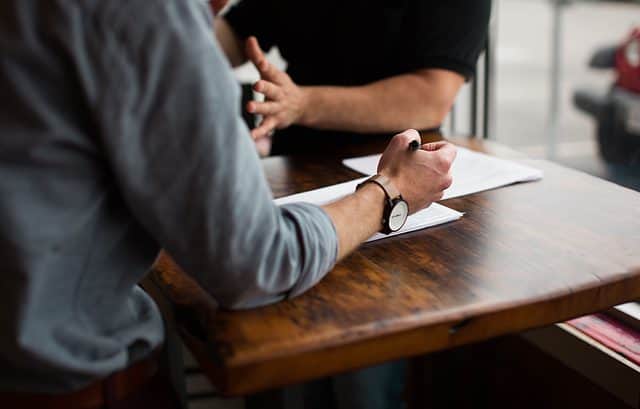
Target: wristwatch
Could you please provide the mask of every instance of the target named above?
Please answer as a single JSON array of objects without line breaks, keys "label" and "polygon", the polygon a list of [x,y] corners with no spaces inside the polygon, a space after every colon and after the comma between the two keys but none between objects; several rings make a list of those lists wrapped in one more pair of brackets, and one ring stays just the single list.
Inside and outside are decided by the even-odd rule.
[{"label": "wristwatch", "polygon": [[389,179],[385,175],[378,174],[369,178],[357,186],[356,191],[364,185],[368,183],[374,183],[380,186],[385,193],[385,207],[383,213],[382,226],[381,233],[388,234],[398,231],[404,226],[409,214],[409,208],[407,203]]}]

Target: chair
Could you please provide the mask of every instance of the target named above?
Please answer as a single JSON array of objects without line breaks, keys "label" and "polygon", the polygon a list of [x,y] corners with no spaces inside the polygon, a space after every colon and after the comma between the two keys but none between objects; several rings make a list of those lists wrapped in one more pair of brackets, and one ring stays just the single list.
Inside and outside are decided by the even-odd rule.
[{"label": "chair", "polygon": [[[492,14],[484,50],[477,63],[476,74],[468,85],[468,91],[463,89],[451,111],[447,121],[450,134],[467,133],[474,136],[486,139],[495,134],[496,113],[495,106],[495,78],[497,31],[497,1],[492,4]],[[469,120],[467,129],[461,130],[459,126],[461,114],[466,114]],[[468,112],[462,106],[464,98],[468,100]]]}]

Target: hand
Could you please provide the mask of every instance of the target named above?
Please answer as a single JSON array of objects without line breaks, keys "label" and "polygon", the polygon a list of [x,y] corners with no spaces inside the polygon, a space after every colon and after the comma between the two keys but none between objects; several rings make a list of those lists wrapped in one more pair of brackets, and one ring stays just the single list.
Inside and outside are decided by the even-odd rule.
[{"label": "hand", "polygon": [[421,141],[420,136],[416,130],[408,130],[394,136],[383,154],[378,166],[378,172],[388,177],[394,184],[408,204],[411,214],[427,207],[433,202],[443,199],[443,192],[452,184],[451,166],[456,156],[456,147],[448,142],[436,142],[423,145],[419,151],[411,151],[407,148],[412,140]]},{"label": "hand", "polygon": [[262,122],[251,133],[254,140],[269,136],[274,129],[283,129],[297,122],[302,116],[306,110],[307,100],[306,94],[301,87],[294,83],[286,73],[278,69],[267,61],[255,37],[249,37],[246,42],[246,55],[259,71],[261,79],[254,84],[254,90],[265,95],[265,102],[251,101],[247,104],[247,112],[264,116]]}]

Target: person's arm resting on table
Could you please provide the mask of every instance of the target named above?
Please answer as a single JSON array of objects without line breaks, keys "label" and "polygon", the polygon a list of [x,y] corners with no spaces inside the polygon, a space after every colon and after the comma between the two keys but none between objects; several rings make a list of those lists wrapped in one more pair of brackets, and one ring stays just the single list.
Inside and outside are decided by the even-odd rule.
[{"label": "person's arm resting on table", "polygon": [[259,71],[261,78],[254,86],[254,90],[265,95],[265,102],[250,101],[247,106],[248,112],[265,116],[262,122],[252,133],[255,139],[267,136],[273,129],[281,129],[295,124],[320,129],[336,129],[353,132],[368,133],[392,132],[406,128],[426,129],[439,126],[449,112],[457,94],[465,80],[463,76],[452,71],[441,69],[422,69],[391,77],[361,86],[342,87],[338,86],[299,86],[284,72],[279,70],[266,60],[257,40],[253,37],[247,39],[244,51],[242,40],[236,36],[231,27],[221,16],[216,21],[216,35],[231,63],[236,66],[250,60]]},{"label": "person's arm resting on table", "polygon": [[[101,125],[98,133],[118,188],[136,219],[224,308],[246,308],[270,303],[302,293],[320,280],[338,260],[379,229],[384,200],[382,190],[371,185],[323,209],[309,204],[275,205],[249,134],[239,112],[239,91],[227,62],[210,34],[211,27],[203,4],[175,0],[162,3],[163,10],[153,15],[167,21],[136,21],[117,30],[104,30],[99,39],[104,51],[96,61],[97,69],[106,73],[107,83],[89,84],[95,95],[89,95]],[[448,144],[433,152],[407,152],[406,144],[418,134],[408,133],[394,138],[380,170],[389,176],[404,195],[413,212],[439,198],[450,180],[449,167],[456,151]]]}]

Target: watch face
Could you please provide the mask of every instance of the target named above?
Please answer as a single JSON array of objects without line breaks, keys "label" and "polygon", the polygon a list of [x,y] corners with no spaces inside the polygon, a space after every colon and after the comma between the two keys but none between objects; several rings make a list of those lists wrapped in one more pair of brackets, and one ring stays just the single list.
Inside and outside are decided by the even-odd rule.
[{"label": "watch face", "polygon": [[407,203],[403,200],[399,200],[401,201],[396,202],[391,210],[389,218],[389,229],[393,232],[397,231],[401,229],[405,223],[407,219],[409,211]]}]

